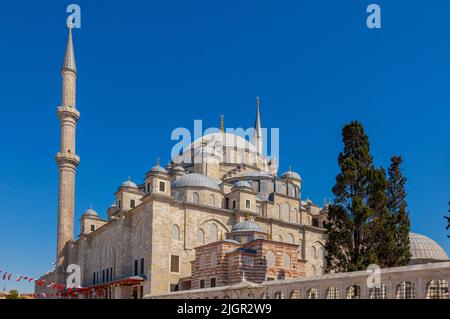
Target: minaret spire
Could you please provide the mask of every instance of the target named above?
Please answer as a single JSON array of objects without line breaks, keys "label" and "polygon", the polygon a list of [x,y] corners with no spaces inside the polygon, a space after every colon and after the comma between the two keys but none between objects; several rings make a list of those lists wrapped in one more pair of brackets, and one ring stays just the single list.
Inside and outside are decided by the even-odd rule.
[{"label": "minaret spire", "polygon": [[258,95],[256,98],[256,115],[254,127],[254,131],[253,142],[256,147],[258,154],[262,154],[262,132],[260,116],[260,98]]},{"label": "minaret spire", "polygon": [[225,132],[224,123],[224,115],[222,114],[220,114],[220,130],[223,134]]},{"label": "minaret spire", "polygon": [[66,51],[63,66],[62,65],[62,70],[68,70],[72,71],[76,73],[77,72],[75,58],[73,43],[72,34],[72,22],[70,22],[69,27],[69,33],[66,47]]},{"label": "minaret spire", "polygon": [[58,212],[57,241],[57,258],[56,263],[57,267],[67,265],[66,255],[67,257],[67,243],[73,240],[75,196],[75,177],[76,169],[79,163],[79,156],[76,155],[76,129],[80,114],[76,107],[76,83],[77,75],[72,35],[72,28],[69,24],[69,31],[64,63],[61,70],[62,78],[62,98],[61,105],[57,109],[57,113],[60,121],[61,129],[61,136],[60,149],[56,157],[59,173]]}]

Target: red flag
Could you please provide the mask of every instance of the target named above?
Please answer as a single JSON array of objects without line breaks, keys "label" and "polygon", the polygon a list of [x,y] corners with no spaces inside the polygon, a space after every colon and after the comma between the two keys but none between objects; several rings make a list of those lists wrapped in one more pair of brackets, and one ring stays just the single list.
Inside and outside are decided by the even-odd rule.
[{"label": "red flag", "polygon": [[17,278],[16,281],[20,281],[23,277],[24,276],[21,276]]},{"label": "red flag", "polygon": [[5,280],[7,273],[6,271],[3,276],[3,279],[1,280]]},{"label": "red flag", "polygon": [[9,274],[8,277],[8,282],[10,279],[12,274]]},{"label": "red flag", "polygon": [[29,282],[33,281],[33,278],[30,277],[28,280]]}]

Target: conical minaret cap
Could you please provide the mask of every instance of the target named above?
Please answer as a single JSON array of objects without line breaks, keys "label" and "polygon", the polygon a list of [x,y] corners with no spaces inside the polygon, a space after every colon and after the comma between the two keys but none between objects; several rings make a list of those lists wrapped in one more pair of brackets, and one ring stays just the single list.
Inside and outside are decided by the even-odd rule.
[{"label": "conical minaret cap", "polygon": [[258,136],[262,136],[261,128],[260,111],[260,99],[258,96],[256,99],[256,115],[254,127],[255,131],[255,135]]},{"label": "conical minaret cap", "polygon": [[72,37],[72,26],[70,23],[69,28],[69,33],[67,43],[65,56],[64,61],[64,63],[62,67],[63,70],[70,70],[76,73],[77,72],[75,58],[73,42]]}]

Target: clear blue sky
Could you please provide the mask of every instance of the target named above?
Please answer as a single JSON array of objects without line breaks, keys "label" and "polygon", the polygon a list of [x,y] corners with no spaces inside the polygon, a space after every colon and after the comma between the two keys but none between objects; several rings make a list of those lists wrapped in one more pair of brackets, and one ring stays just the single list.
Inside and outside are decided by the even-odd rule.
[{"label": "clear blue sky", "polygon": [[[450,240],[446,238],[444,215],[450,198],[450,25],[450,1],[317,0],[313,1],[210,0],[192,1],[75,1],[82,7],[82,29],[73,31],[78,69],[78,106],[81,116],[77,132],[77,152],[81,158],[76,181],[76,234],[81,213],[91,205],[104,216],[118,185],[130,175],[138,183],[159,156],[167,164],[173,144],[169,136],[175,127],[193,128],[194,119],[202,119],[206,126],[218,126],[219,114],[224,113],[226,127],[247,127],[253,124],[255,96],[262,96],[262,126],[280,128],[281,156],[281,172],[291,166],[303,176],[303,195],[321,204],[325,195],[329,197],[338,170],[337,155],[342,148],[340,132],[343,125],[354,119],[362,121],[370,139],[372,152],[377,165],[387,166],[392,154],[404,156],[409,208],[413,231],[430,236],[450,252]],[[61,83],[60,72],[67,36],[65,7],[72,2],[56,1],[8,1],[2,5],[0,13],[0,97],[1,116],[0,135],[0,269],[37,276],[51,268],[56,249],[56,225],[58,176],[55,155],[59,147],[59,124],[55,110],[61,99]],[[367,4],[377,2],[382,6],[382,30],[369,30],[365,25]],[[8,283],[6,287],[31,291],[33,286]]]}]

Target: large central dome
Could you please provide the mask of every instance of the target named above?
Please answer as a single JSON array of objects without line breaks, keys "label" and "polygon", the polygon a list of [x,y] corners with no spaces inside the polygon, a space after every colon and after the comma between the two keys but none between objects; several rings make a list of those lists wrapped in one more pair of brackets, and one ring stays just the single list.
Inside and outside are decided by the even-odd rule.
[{"label": "large central dome", "polygon": [[[174,166],[182,166],[186,171],[200,173],[220,179],[227,173],[244,166],[250,167],[255,171],[260,171],[269,174],[276,175],[277,171],[277,165],[276,161],[267,159],[267,156],[263,156],[253,142],[246,139],[252,133],[243,130],[235,132],[238,134],[219,132],[202,136],[182,149],[184,150],[172,160]],[[237,135],[241,133],[243,136]]]}]

